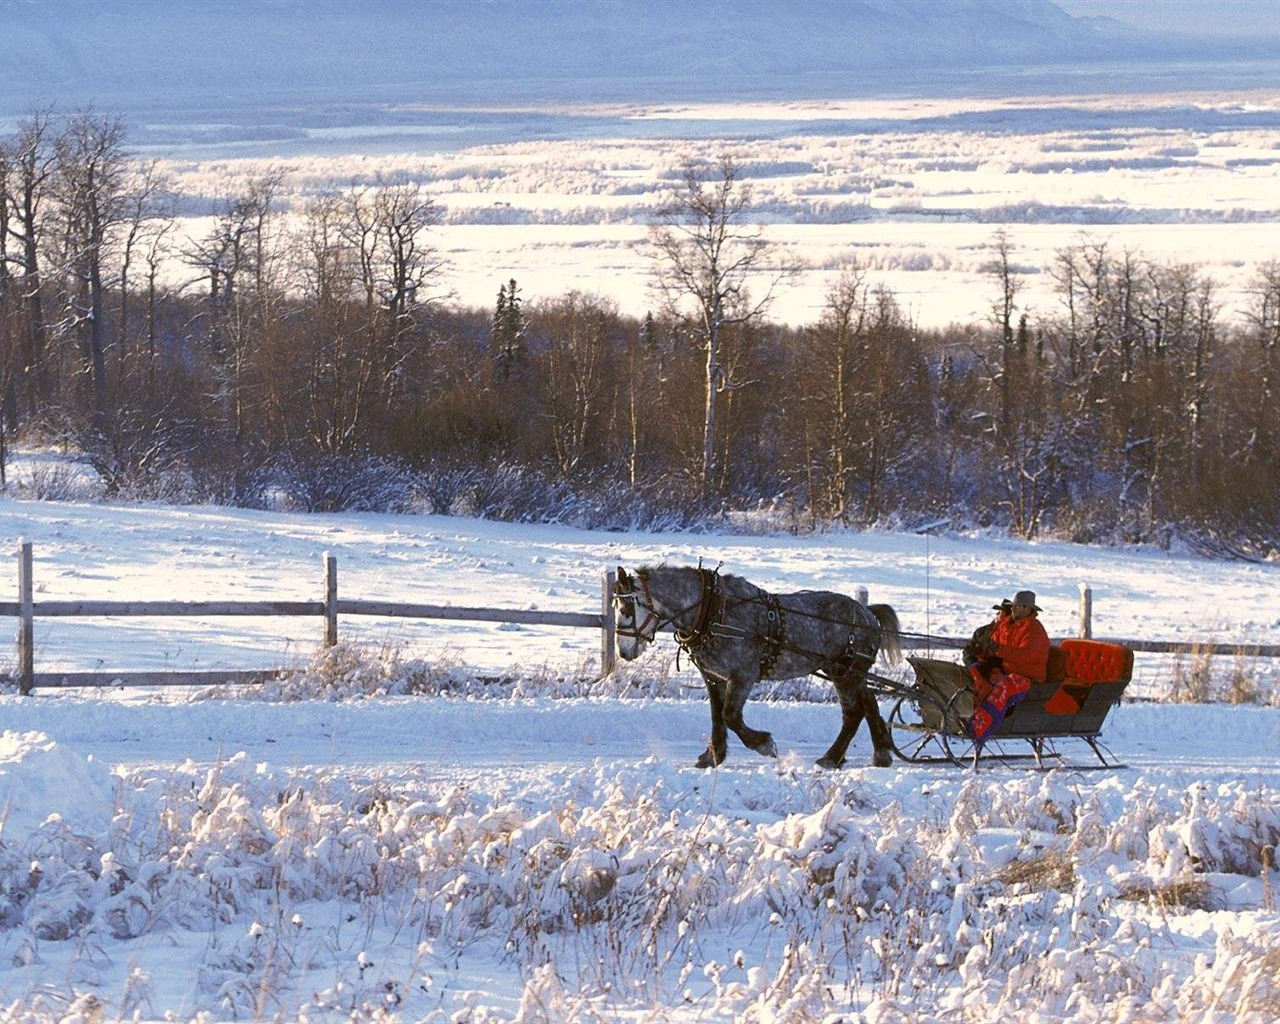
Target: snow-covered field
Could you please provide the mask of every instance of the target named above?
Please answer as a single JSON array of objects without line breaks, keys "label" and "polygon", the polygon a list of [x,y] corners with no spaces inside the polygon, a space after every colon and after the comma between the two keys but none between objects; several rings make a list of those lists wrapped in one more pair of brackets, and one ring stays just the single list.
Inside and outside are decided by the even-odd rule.
[{"label": "snow-covered field", "polygon": [[[860,100],[466,110],[396,109],[394,128],[311,130],[284,144],[199,142],[142,152],[159,158],[181,194],[220,201],[251,176],[283,171],[283,196],[297,212],[309,195],[381,178],[419,180],[437,200],[444,220],[432,239],[449,262],[442,288],[464,304],[488,308],[501,284],[514,275],[526,300],[557,297],[571,288],[615,298],[624,313],[639,316],[653,306],[647,229],[686,160],[734,155],[753,191],[753,215],[775,247],[776,269],[790,274],[775,292],[772,316],[795,325],[815,322],[842,265],[856,261],[894,292],[922,326],[986,320],[998,292],[988,270],[995,232],[1007,230],[1020,280],[1019,307],[1035,316],[1059,311],[1052,272],[1056,253],[1084,242],[1166,263],[1193,263],[1218,282],[1224,316],[1238,318],[1258,264],[1278,258],[1276,173],[1280,163],[1280,97],[1269,91],[985,99]],[[191,216],[182,231],[198,238],[210,223]],[[175,280],[191,271],[175,262]]]},{"label": "snow-covered field", "polygon": [[[1263,850],[1280,842],[1280,709],[1269,664],[1245,665],[1262,697],[1255,705],[1126,702],[1108,722],[1103,739],[1128,767],[1102,771],[872,767],[865,731],[839,773],[812,767],[833,736],[839,714],[831,704],[754,700],[747,719],[775,733],[781,756],[765,761],[735,744],[721,769],[694,770],[710,721],[696,678],[668,639],[619,679],[593,684],[599,642],[594,630],[345,619],[341,636],[364,655],[346,666],[316,656],[318,621],[37,620],[37,669],[302,666],[349,691],[372,676],[366,698],[268,701],[247,692],[43,691],[0,699],[0,1016],[7,1021],[190,1020],[952,1022],[957,1020],[1274,1022],[1280,1007],[1280,921],[1273,898],[1280,876],[1263,868]],[[717,561],[771,589],[857,589],[896,607],[905,630],[963,636],[1014,588],[1036,589],[1051,634],[1072,634],[1080,582],[1093,586],[1096,633],[1154,639],[1272,641],[1280,622],[1280,566],[1207,561],[1150,550],[1108,550],[950,534],[704,535],[603,534],[432,517],[302,516],[225,509],[0,500],[0,544],[34,543],[37,598],[319,598],[323,551],[337,555],[342,596],[581,612],[599,609],[601,571],[617,563]],[[1136,695],[1167,693],[1172,664],[1139,655]],[[425,663],[456,683],[421,696],[393,692]]]}]

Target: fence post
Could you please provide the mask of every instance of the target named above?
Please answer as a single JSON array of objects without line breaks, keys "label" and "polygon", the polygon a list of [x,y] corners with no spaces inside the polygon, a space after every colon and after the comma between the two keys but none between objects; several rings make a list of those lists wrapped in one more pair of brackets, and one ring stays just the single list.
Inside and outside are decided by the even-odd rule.
[{"label": "fence post", "polygon": [[34,637],[33,606],[33,552],[32,543],[20,538],[18,549],[18,586],[19,620],[17,639],[18,671],[18,690],[21,695],[29,695],[34,685],[34,658],[33,641]]},{"label": "fence post", "polygon": [[1091,588],[1085,583],[1080,583],[1079,588],[1080,595],[1079,614],[1079,624],[1078,635],[1082,638],[1092,638],[1092,597]]},{"label": "fence post", "polygon": [[611,674],[616,666],[616,622],[613,596],[616,579],[615,570],[609,569],[602,574],[602,625],[601,648],[601,677]]},{"label": "fence post", "polygon": [[324,645],[331,648],[338,643],[337,609],[338,585],[337,580],[337,561],[335,556],[328,552],[323,552],[325,575],[324,612],[325,616],[325,628]]}]

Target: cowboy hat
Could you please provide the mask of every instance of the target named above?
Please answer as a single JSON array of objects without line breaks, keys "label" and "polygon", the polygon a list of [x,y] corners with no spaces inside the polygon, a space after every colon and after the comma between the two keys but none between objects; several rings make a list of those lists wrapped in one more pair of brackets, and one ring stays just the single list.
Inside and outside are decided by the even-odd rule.
[{"label": "cowboy hat", "polygon": [[1011,603],[1016,606],[1028,607],[1038,612],[1042,609],[1036,604],[1036,596],[1034,592],[1029,590],[1023,590],[1017,592],[1014,596]]},{"label": "cowboy hat", "polygon": [[993,610],[1004,611],[1008,611],[1013,602],[1006,598],[1001,600],[1001,602],[992,606]]}]

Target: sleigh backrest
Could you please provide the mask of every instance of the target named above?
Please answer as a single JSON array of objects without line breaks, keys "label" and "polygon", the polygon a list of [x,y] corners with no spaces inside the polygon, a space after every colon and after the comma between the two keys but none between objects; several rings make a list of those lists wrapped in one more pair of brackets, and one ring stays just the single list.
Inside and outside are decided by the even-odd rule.
[{"label": "sleigh backrest", "polygon": [[[1119,644],[1080,638],[1067,638],[1053,646],[1059,651],[1062,675],[1056,690],[1046,702],[1045,707],[1050,714],[1077,716],[1072,729],[1091,731],[1099,728],[1107,712],[1119,699],[1132,676],[1133,651]],[[1051,674],[1047,682],[1055,681]]]}]

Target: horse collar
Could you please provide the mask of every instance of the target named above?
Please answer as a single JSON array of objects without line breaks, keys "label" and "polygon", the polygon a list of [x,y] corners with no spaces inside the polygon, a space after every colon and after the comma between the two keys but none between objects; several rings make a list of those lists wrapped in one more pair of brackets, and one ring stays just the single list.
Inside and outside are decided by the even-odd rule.
[{"label": "horse collar", "polygon": [[675,629],[675,637],[679,645],[692,653],[708,646],[713,640],[712,627],[723,622],[726,600],[720,585],[720,579],[717,571],[698,567],[701,586],[700,598],[695,606],[696,612],[693,624],[689,630]]}]

